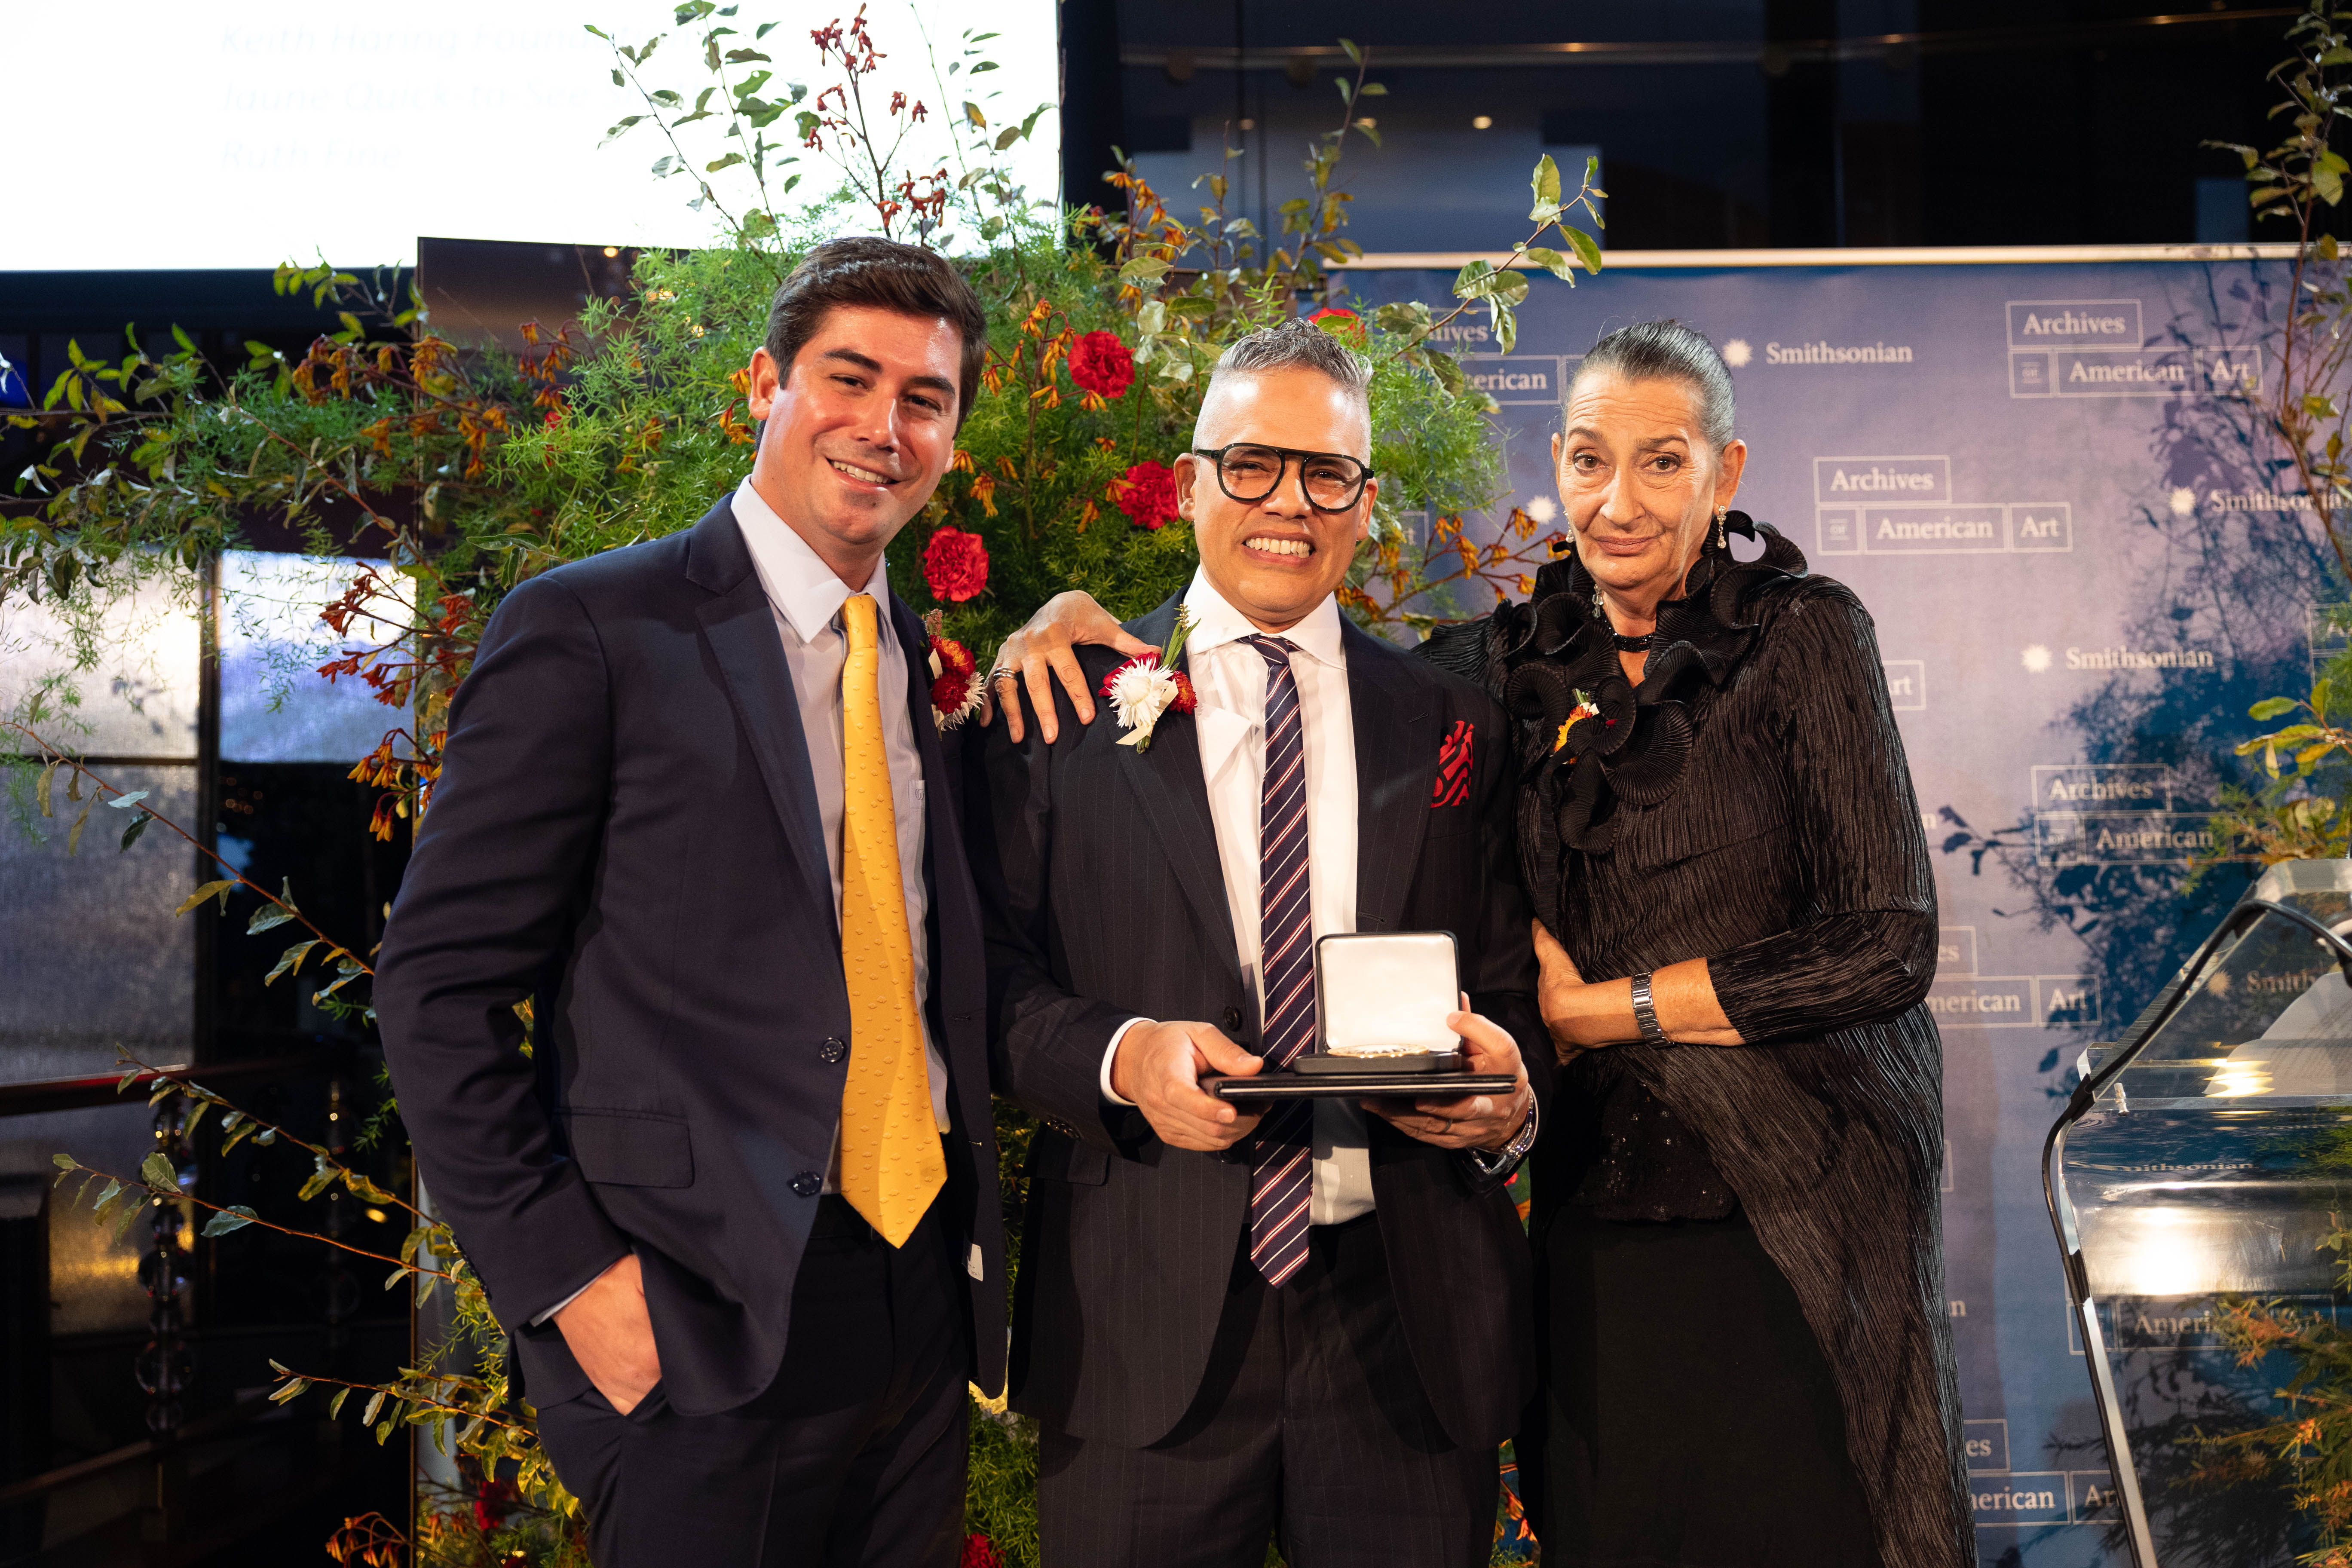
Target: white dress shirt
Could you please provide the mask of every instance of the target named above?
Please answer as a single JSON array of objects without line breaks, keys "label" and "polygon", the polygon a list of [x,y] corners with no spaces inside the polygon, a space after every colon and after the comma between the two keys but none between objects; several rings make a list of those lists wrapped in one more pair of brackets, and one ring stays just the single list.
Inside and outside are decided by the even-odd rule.
[{"label": "white dress shirt", "polygon": [[[1260,930],[1260,818],[1265,740],[1264,722],[1267,667],[1259,652],[1241,639],[1261,634],[1197,572],[1183,602],[1196,623],[1185,644],[1187,668],[1199,700],[1193,721],[1231,920],[1247,984],[1258,994],[1261,1036],[1265,1013]],[[1303,620],[1280,634],[1296,646],[1289,661],[1298,690],[1306,760],[1312,936],[1354,932],[1357,910],[1358,795],[1351,708],[1338,603],[1328,596]],[[1314,1101],[1314,1152],[1309,1224],[1340,1224],[1373,1211],[1365,1114],[1352,1100],[1320,1097]],[[1101,1087],[1106,1098],[1127,1104],[1109,1089],[1109,1061],[1133,1020],[1115,1034],[1103,1061]]]},{"label": "white dress shirt", "polygon": [[[837,918],[841,900],[845,783],[841,677],[848,648],[839,613],[853,591],[761,498],[747,478],[732,498],[732,510],[774,615],[795,691],[799,719],[814,778]],[[894,626],[886,563],[878,560],[865,589],[878,605],[879,695],[907,921],[912,951],[916,1005],[922,1026],[934,1119],[942,1132],[949,1127],[947,1068],[929,1018],[928,890],[923,869],[927,831],[926,788],[908,692],[908,655]],[[824,1191],[837,1192],[838,1131]]]}]

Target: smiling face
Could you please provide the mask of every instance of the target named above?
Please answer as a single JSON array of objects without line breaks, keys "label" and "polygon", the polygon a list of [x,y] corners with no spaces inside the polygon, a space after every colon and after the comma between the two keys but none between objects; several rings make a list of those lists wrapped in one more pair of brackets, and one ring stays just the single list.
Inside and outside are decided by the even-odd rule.
[{"label": "smiling face", "polygon": [[[1295,459],[1286,463],[1279,484],[1261,501],[1239,502],[1224,493],[1213,461],[1187,454],[1175,460],[1180,515],[1192,521],[1203,574],[1221,595],[1262,631],[1277,632],[1294,625],[1319,605],[1344,579],[1357,544],[1366,537],[1377,480],[1369,481],[1357,503],[1341,513],[1318,512],[1306,500]],[[1229,373],[1213,383],[1196,423],[1193,446],[1205,450],[1243,443],[1342,454],[1370,463],[1369,416],[1362,399],[1317,370],[1288,367],[1263,372]]]},{"label": "smiling face", "polygon": [[1631,381],[1611,369],[1580,377],[1572,389],[1562,435],[1554,437],[1553,452],[1562,503],[1577,536],[1578,556],[1619,612],[1638,623],[1651,619],[1659,600],[1675,596],[1706,535],[1717,506],[1728,506],[1737,491],[1746,456],[1745,443],[1734,439],[1717,452],[1705,437],[1696,389],[1675,379],[1655,376]]},{"label": "smiling face", "polygon": [[748,406],[752,417],[765,421],[751,480],[760,496],[853,588],[864,589],[887,543],[927,504],[953,456],[962,339],[952,322],[861,305],[830,310],[785,374],[763,347],[752,357]]}]

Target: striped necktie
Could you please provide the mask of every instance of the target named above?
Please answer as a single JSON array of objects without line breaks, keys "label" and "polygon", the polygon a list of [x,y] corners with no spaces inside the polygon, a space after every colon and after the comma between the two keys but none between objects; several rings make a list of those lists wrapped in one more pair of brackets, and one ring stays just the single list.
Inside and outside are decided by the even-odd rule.
[{"label": "striped necktie", "polygon": [[944,1152],[933,1114],[907,916],[878,689],[880,658],[877,601],[860,593],[845,601],[842,613],[848,647],[842,676],[845,788],[840,928],[843,968],[851,1014],[851,1049],[845,1078],[840,1131],[840,1193],[855,1210],[895,1247],[905,1244],[945,1182]]},{"label": "striped necktie", "polygon": [[[1303,726],[1298,692],[1289,657],[1296,646],[1284,638],[1261,635],[1245,639],[1265,660],[1265,752],[1261,804],[1260,973],[1265,1019],[1260,1050],[1270,1068],[1285,1068],[1311,1046],[1317,1021]],[[1312,1101],[1295,1098],[1266,1112],[1251,1143],[1251,1261],[1271,1286],[1281,1287],[1306,1260],[1312,1188]]]}]

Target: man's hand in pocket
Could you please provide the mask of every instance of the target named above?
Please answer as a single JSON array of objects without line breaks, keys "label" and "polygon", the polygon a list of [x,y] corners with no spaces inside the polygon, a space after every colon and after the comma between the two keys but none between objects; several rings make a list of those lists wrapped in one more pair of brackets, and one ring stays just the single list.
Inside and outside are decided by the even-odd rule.
[{"label": "man's hand in pocket", "polygon": [[644,1294],[639,1259],[633,1254],[619,1260],[554,1315],[554,1321],[581,1368],[618,1413],[627,1415],[659,1381],[662,1371]]}]

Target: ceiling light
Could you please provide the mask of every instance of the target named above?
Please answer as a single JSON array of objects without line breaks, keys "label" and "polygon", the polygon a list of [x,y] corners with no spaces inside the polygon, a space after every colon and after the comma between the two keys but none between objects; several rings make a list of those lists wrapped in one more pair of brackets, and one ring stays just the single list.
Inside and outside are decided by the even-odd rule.
[{"label": "ceiling light", "polygon": [[608,258],[617,258],[620,249],[614,246],[608,246],[604,248],[604,254]]},{"label": "ceiling light", "polygon": [[1239,122],[1239,128],[1245,132],[1255,130],[1255,121],[1254,118],[1244,118]]},{"label": "ceiling light", "polygon": [[1482,131],[1491,128],[1493,121],[1491,116],[1481,114],[1473,118],[1472,124],[1475,129]]}]

